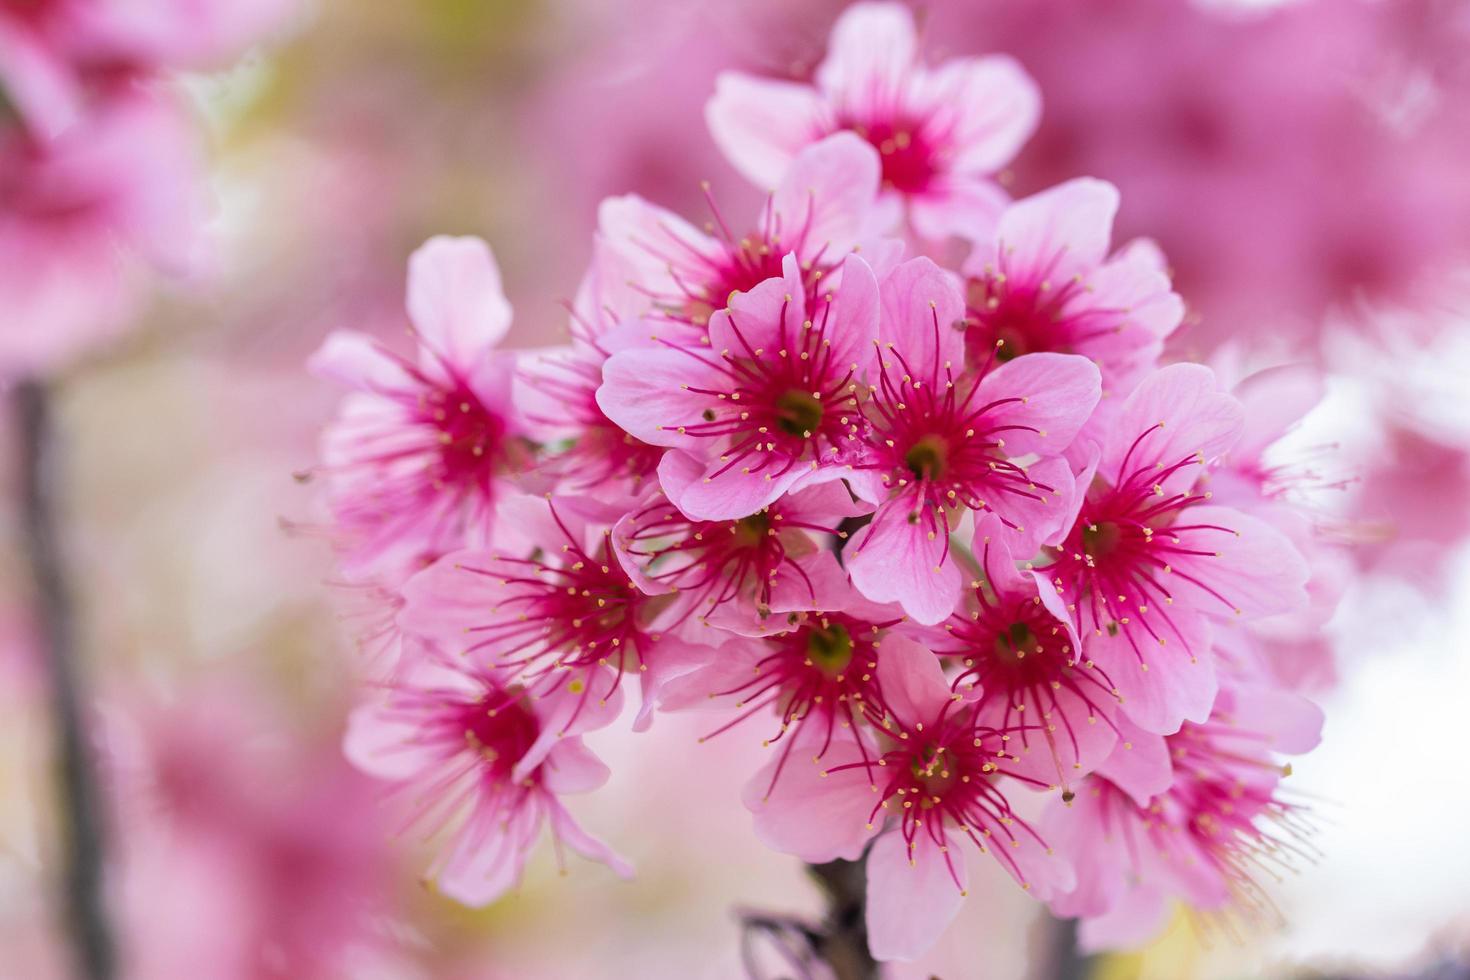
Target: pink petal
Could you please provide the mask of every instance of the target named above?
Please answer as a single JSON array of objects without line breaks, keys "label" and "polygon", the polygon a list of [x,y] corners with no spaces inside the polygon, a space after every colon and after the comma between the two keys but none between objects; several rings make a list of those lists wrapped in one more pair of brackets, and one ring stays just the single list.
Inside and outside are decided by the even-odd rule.
[{"label": "pink petal", "polygon": [[70,127],[78,118],[81,93],[70,69],[45,44],[40,43],[34,31],[21,28],[8,16],[0,16],[0,86],[28,125],[43,139],[54,138]]},{"label": "pink petal", "polygon": [[994,266],[1016,285],[1037,288],[1044,282],[1057,290],[1076,276],[1087,276],[1105,259],[1120,196],[1113,184],[1091,178],[1076,178],[1010,205],[999,222]]},{"label": "pink petal", "polygon": [[[1176,519],[1179,526],[1204,526],[1208,529],[1179,533],[1184,548],[1215,551],[1214,555],[1170,555],[1172,572],[1164,582],[1177,604],[1188,601],[1198,611],[1224,617],[1258,618],[1306,608],[1308,599],[1305,587],[1311,571],[1292,542],[1270,524],[1231,508],[1204,505],[1187,508]],[[1167,538],[1168,529],[1160,527],[1159,533]]]},{"label": "pink petal", "polygon": [[466,905],[477,907],[490,904],[519,882],[528,853],[540,831],[542,815],[539,803],[527,801],[508,814],[475,808],[458,833],[437,879],[438,890],[447,896]]},{"label": "pink petal", "polygon": [[963,851],[951,835],[939,830],[939,843],[930,838],[930,831],[921,830],[911,853],[901,833],[887,832],[873,844],[867,860],[867,921],[870,952],[879,961],[911,961],[929,950],[957,915],[969,883]]},{"label": "pink petal", "polygon": [[993,174],[1010,163],[1036,128],[1041,114],[1041,94],[1039,88],[1018,62],[1008,56],[953,58],[936,69],[923,73],[915,86],[914,100],[926,107],[951,129],[948,144],[953,155],[950,165],[955,174]]},{"label": "pink petal", "polygon": [[634,876],[633,865],[600,840],[587,833],[560,804],[554,802],[548,806],[548,817],[553,833],[565,845],[583,857],[606,865],[621,878],[628,879]]},{"label": "pink petal", "polygon": [[879,289],[875,275],[865,259],[849,254],[838,271],[838,285],[829,311],[820,315],[826,318],[826,338],[830,343],[830,358],[838,370],[851,369],[856,377],[861,378],[869,372],[874,354],[874,343],[879,336],[880,320]]},{"label": "pink petal", "polygon": [[755,675],[757,665],[770,652],[763,642],[741,636],[727,637],[710,630],[713,640],[722,640],[717,648],[718,655],[708,660],[692,671],[671,680],[663,690],[660,707],[670,711],[704,708],[726,711],[739,711],[734,705],[739,695],[723,698],[716,696],[738,689]]},{"label": "pink petal", "polygon": [[1252,737],[1265,736],[1267,745],[1272,751],[1294,755],[1309,752],[1320,743],[1324,717],[1322,709],[1311,701],[1294,692],[1264,684],[1244,684],[1235,682],[1223,691],[1214,719]]},{"label": "pink petal", "polygon": [[1084,919],[1079,926],[1078,943],[1080,950],[1090,953],[1113,949],[1134,949],[1144,946],[1163,929],[1167,921],[1169,908],[1164,892],[1149,882],[1135,883],[1123,892],[1110,910],[1100,915]]},{"label": "pink petal", "polygon": [[706,105],[705,118],[714,141],[734,168],[758,187],[770,189],[778,185],[799,151],[826,131],[824,99],[809,85],[760,78],[738,72],[722,72],[716,79],[715,94]]},{"label": "pink petal", "polygon": [[880,507],[873,522],[859,531],[845,550],[846,566],[855,588],[873,602],[897,602],[919,623],[933,626],[952,614],[959,599],[962,581],[960,572],[952,558],[945,555],[946,543],[939,533],[927,530],[924,522],[909,523],[907,498],[897,498]]},{"label": "pink petal", "polygon": [[786,457],[775,454],[755,453],[733,466],[718,459],[709,464],[701,480],[686,487],[674,503],[685,514],[698,520],[733,520],[751,515],[770,505],[812,473],[809,466],[795,464]]},{"label": "pink petal", "polygon": [[541,770],[542,783],[550,791],[557,794],[575,794],[589,792],[603,786],[609,777],[611,770],[577,737],[569,737],[561,740],[551,749],[543,763]]},{"label": "pink petal", "polygon": [[952,365],[957,373],[964,363],[963,330],[956,328],[965,318],[964,301],[954,280],[928,257],[918,257],[904,262],[892,271],[880,286],[882,308],[879,336],[884,346],[892,345],[893,351],[883,350],[879,353],[899,376],[906,373],[898,363],[899,356],[917,379],[935,385],[943,384],[945,365]]},{"label": "pink petal", "polygon": [[[849,769],[824,775],[839,766],[860,764],[863,756],[850,740],[838,740],[828,747],[819,764],[814,764],[809,746],[792,747],[783,767],[781,758],[788,746],[776,742],[772,750],[779,755],[746,783],[742,795],[745,806],[753,812],[755,834],[767,847],[794,855],[809,863],[821,863],[839,858],[855,860],[876,831],[867,821],[880,800],[863,769]],[[778,766],[781,774],[771,787]]]},{"label": "pink petal", "polygon": [[1110,394],[1121,396],[1130,392],[1140,379],[1156,368],[1165,338],[1177,328],[1184,314],[1184,302],[1172,289],[1168,276],[1141,261],[1115,258],[1090,273],[1086,279],[1087,290],[1065,306],[1063,316],[1085,316],[1094,310],[1118,310],[1126,315],[1115,331],[1105,332],[1077,345],[1077,352],[1086,354],[1100,363]]},{"label": "pink petal", "polygon": [[1266,449],[1293,428],[1325,396],[1325,383],[1321,369],[1309,364],[1291,364],[1256,372],[1236,385],[1233,392],[1244,406],[1245,426],[1243,434],[1231,451],[1231,457],[1243,463],[1258,460]]},{"label": "pink petal", "polygon": [[686,642],[682,639],[666,636],[653,644],[649,650],[640,650],[642,667],[639,675],[642,689],[642,701],[633,725],[633,731],[646,731],[651,725],[653,712],[660,706],[663,690],[672,682],[695,671],[719,655],[714,647]]},{"label": "pink petal", "polygon": [[1070,468],[1062,457],[1050,457],[1025,468],[1030,482],[1025,493],[998,494],[989,505],[1017,526],[1013,529],[1001,524],[1001,537],[1005,538],[1013,555],[1019,560],[1028,560],[1034,557],[1042,544],[1062,540],[1070,528],[1067,520],[1069,504],[1077,492]]},{"label": "pink petal", "polygon": [[[1196,455],[1209,462],[1231,449],[1243,430],[1244,418],[1239,401],[1219,389],[1213,371],[1199,364],[1179,363],[1158,370],[1143,380],[1122,406],[1103,455],[1101,475],[1116,486],[1125,457],[1129,472],[1170,466]],[[1188,465],[1161,482],[1165,495],[1187,490],[1198,475],[1196,468]]]},{"label": "pink petal", "polygon": [[1068,858],[1074,869],[1075,881],[1071,888],[1057,891],[1048,900],[1052,914],[1063,917],[1098,915],[1114,905],[1127,885],[1127,852],[1122,837],[1134,828],[1121,825],[1110,808],[1111,791],[1098,781],[1086,780],[1069,806],[1058,799],[1043,813],[1041,832],[1057,851]]},{"label": "pink petal", "polygon": [[704,353],[665,348],[624,350],[612,355],[603,366],[603,382],[596,392],[597,404],[610,420],[640,440],[653,445],[685,448],[695,452],[709,449],[714,440],[679,433],[679,426],[699,423],[704,409],[720,405],[715,398],[690,392],[684,387],[710,377],[713,373]]},{"label": "pink petal", "polygon": [[349,715],[343,746],[344,755],[359,770],[382,780],[405,781],[434,766],[437,759],[435,750],[414,748],[420,730],[413,722],[403,722],[381,704],[359,706]]},{"label": "pink petal", "polygon": [[543,764],[553,750],[566,739],[609,726],[621,716],[624,703],[623,685],[614,686],[615,674],[611,669],[595,668],[588,670],[577,680],[562,683],[550,694],[532,695],[532,706],[539,723],[538,735],[512,769],[512,778],[518,781],[526,779]]},{"label": "pink petal", "polygon": [[[1069,687],[1064,686],[1046,696],[1024,695],[1015,702],[1026,705],[1026,710],[1020,720],[1030,724],[1046,726],[1047,732],[1025,729],[1012,735],[1009,747],[1021,761],[1010,763],[1009,770],[1047,785],[1071,788],[1105,761],[1113,750],[1117,737],[1106,711],[1094,711],[1085,700]],[[1001,727],[1008,709],[1015,724],[1014,706],[993,699],[981,712],[981,720],[995,727]]]},{"label": "pink petal", "polygon": [[969,241],[990,241],[999,220],[1010,200],[1004,190],[992,180],[974,174],[937,174],[923,194],[908,197],[909,218],[920,237],[933,242],[943,241],[954,235]]},{"label": "pink petal", "polygon": [[881,163],[877,150],[852,132],[838,132],[807,147],[798,154],[774,194],[770,205],[779,222],[777,230],[782,241],[803,241],[807,258],[819,253],[829,262],[852,250],[869,231],[870,216],[879,192]]},{"label": "pink petal", "polygon": [[1113,720],[1118,730],[1118,738],[1113,752],[1097,770],[1097,774],[1104,777],[1126,793],[1141,807],[1146,807],[1154,797],[1165,792],[1173,782],[1173,770],[1167,742],[1162,736],[1144,731],[1122,715]]},{"label": "pink petal", "polygon": [[404,632],[427,640],[443,653],[458,656],[474,642],[470,629],[492,621],[494,609],[507,593],[497,578],[465,571],[465,568],[491,568],[494,558],[487,552],[467,550],[447,555],[411,577],[401,588],[404,604],[398,615],[398,625]]},{"label": "pink petal", "polygon": [[1012,835],[1009,839],[998,830],[988,842],[992,855],[1005,871],[1032,896],[1044,901],[1075,888],[1076,878],[1072,863],[1018,822],[1005,829]]},{"label": "pink petal", "polygon": [[365,334],[352,331],[335,331],[328,335],[321,346],[308,360],[307,367],[315,376],[333,381],[356,390],[380,393],[417,387],[418,383],[408,375],[401,361],[390,354],[374,339]]},{"label": "pink petal", "polygon": [[930,724],[955,698],[937,656],[924,646],[901,634],[890,633],[877,642],[880,652],[876,678],[886,707],[905,725]]},{"label": "pink petal", "polygon": [[500,272],[488,245],[479,238],[435,236],[414,252],[409,261],[407,308],[422,342],[433,354],[420,360],[426,370],[439,371],[441,360],[467,373],[485,354],[502,340],[510,328],[512,310],[502,291]]},{"label": "pink petal", "polygon": [[1101,396],[1101,376],[1095,364],[1078,354],[1036,353],[1021,356],[1000,365],[984,377],[975,404],[984,405],[1007,399],[1016,399],[987,412],[986,421],[993,426],[1011,425],[1021,427],[1000,433],[1006,453],[1013,457],[1034,454],[1045,456],[1061,455],[1082,428]]},{"label": "pink petal", "polygon": [[[645,290],[657,294],[681,294],[686,286],[692,287],[701,284],[725,257],[723,246],[673,212],[653,204],[635,194],[605,198],[598,207],[598,235],[620,261],[610,270],[630,277]],[[624,304],[634,309],[646,309],[649,304],[648,294],[643,292],[641,305],[636,303],[639,289],[623,286],[635,295],[623,297]],[[727,298],[711,296],[709,300],[714,306],[722,306]]]},{"label": "pink petal", "polygon": [[890,2],[859,2],[848,7],[835,23],[830,37],[827,56],[814,73],[817,84],[834,103],[859,109],[883,108],[894,94],[900,92],[917,54],[917,41],[912,14],[903,4]]},{"label": "pink petal", "polygon": [[1147,616],[1154,629],[1167,641],[1162,646],[1137,623],[1119,627],[1115,635],[1108,631],[1085,638],[1087,656],[1105,671],[1122,697],[1122,711],[1143,730],[1162,735],[1176,733],[1183,721],[1205,722],[1214,703],[1217,687],[1214,659],[1210,653],[1208,626],[1202,617],[1179,604],[1153,608]]},{"label": "pink petal", "polygon": [[747,356],[744,349],[778,348],[783,337],[793,337],[806,318],[805,291],[800,266],[794,253],[787,253],[782,262],[782,276],[765,280],[748,291],[736,293],[728,298],[728,308],[716,311],[711,317],[708,327],[711,348],[717,352],[729,350],[733,356]]}]

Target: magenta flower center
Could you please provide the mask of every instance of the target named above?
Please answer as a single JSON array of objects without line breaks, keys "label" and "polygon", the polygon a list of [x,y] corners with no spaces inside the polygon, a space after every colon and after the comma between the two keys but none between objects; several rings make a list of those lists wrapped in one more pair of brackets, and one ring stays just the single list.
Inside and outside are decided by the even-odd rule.
[{"label": "magenta flower center", "polygon": [[936,537],[950,533],[948,508],[961,507],[973,510],[997,510],[1004,519],[1004,495],[1040,499],[1055,488],[1033,481],[1025,469],[1008,460],[1004,451],[1006,433],[1019,430],[1036,431],[1032,426],[999,423],[994,416],[1002,408],[1022,400],[1017,396],[985,402],[978,399],[981,378],[968,378],[956,383],[951,368],[932,368],[928,380],[915,380],[909,365],[898,355],[896,369],[884,355],[880,364],[880,385],[863,409],[872,426],[873,464],[881,470],[886,486],[912,501],[907,517],[910,523],[924,523]]},{"label": "magenta flower center", "polygon": [[1006,272],[1003,254],[1000,269],[968,280],[966,292],[966,338],[967,366],[973,369],[981,366],[993,350],[996,361],[1005,362],[1026,354],[1042,352],[1083,353],[1089,345],[1118,331],[1127,313],[1082,301],[1086,286],[1075,277],[1052,283],[1042,271],[1041,278],[1020,283]]},{"label": "magenta flower center", "polygon": [[[468,572],[498,579],[506,591],[505,597],[487,615],[485,624],[469,629],[470,645],[466,652],[490,651],[499,665],[510,667],[539,667],[541,676],[565,677],[568,669],[610,665],[618,671],[616,685],[625,669],[637,668],[646,637],[639,623],[644,610],[669,600],[664,597],[645,597],[640,593],[612,553],[608,531],[595,555],[587,554],[569,533],[558,563],[546,562],[540,552],[526,559],[499,557],[490,568],[463,567]],[[604,699],[610,692],[595,692]]]},{"label": "magenta flower center", "polygon": [[526,752],[535,740],[538,730],[535,718],[516,700],[497,697],[488,701],[469,701],[454,706],[450,716],[444,721],[446,738],[451,737],[455,728],[460,731],[466,749],[479,757],[481,770],[488,781],[507,781],[515,764]]},{"label": "magenta flower center", "polygon": [[790,557],[780,531],[784,528],[826,530],[798,521],[790,521],[780,511],[769,508],[737,520],[727,522],[690,520],[665,500],[647,507],[632,517],[633,529],[618,541],[626,554],[633,557],[651,581],[696,597],[710,609],[736,599],[751,599],[762,609],[769,606],[772,584],[783,571],[807,582],[806,572]]},{"label": "magenta flower center", "polygon": [[460,380],[452,388],[433,388],[425,395],[421,407],[421,420],[436,429],[439,447],[437,477],[445,485],[475,485],[487,488],[498,467],[506,462],[504,453],[505,443],[503,421],[486,410],[476,395]]},{"label": "magenta flower center", "polygon": [[929,190],[935,177],[941,170],[937,149],[925,135],[925,126],[921,121],[902,116],[889,119],[859,120],[846,119],[840,122],[838,129],[850,129],[878,150],[881,158],[881,175],[884,186],[905,194],[918,194]]},{"label": "magenta flower center", "polygon": [[856,396],[852,365],[835,363],[827,336],[830,305],[824,305],[819,316],[801,323],[792,322],[789,304],[782,306],[780,328],[770,347],[751,344],[733,311],[729,321],[740,347],[722,351],[712,364],[718,371],[717,386],[688,388],[713,400],[698,419],[677,427],[681,433],[696,437],[730,439],[730,447],[719,457],[723,465],[713,476],[741,467],[774,479],[802,461],[813,460],[827,447],[835,447],[849,439],[855,427]]}]

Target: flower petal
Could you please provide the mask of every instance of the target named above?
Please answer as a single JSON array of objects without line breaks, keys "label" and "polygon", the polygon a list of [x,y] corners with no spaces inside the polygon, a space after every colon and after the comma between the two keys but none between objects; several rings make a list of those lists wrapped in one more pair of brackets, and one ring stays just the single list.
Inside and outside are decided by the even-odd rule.
[{"label": "flower petal", "polygon": [[921,830],[911,853],[901,832],[888,832],[875,842],[867,859],[867,922],[870,950],[878,961],[911,961],[929,950],[957,915],[969,883],[963,852],[942,829],[937,843],[927,830]]},{"label": "flower petal", "polygon": [[770,189],[778,185],[799,151],[829,129],[824,123],[825,105],[821,95],[811,86],[789,82],[759,78],[739,72],[727,71],[717,76],[714,95],[706,105],[705,118],[713,140],[734,168],[758,187]]},{"label": "flower petal", "polygon": [[512,309],[503,292],[499,269],[488,245],[480,238],[435,236],[414,252],[409,261],[407,300],[408,313],[428,354],[420,359],[423,369],[437,372],[447,365],[468,373],[486,353],[504,338],[511,324]]},{"label": "flower petal", "polygon": [[872,523],[860,530],[846,549],[846,566],[855,588],[873,602],[897,602],[919,623],[933,626],[953,613],[961,592],[961,574],[952,557],[946,556],[946,544],[940,529],[932,530],[928,526],[932,521],[909,522],[909,499],[898,498],[881,505]]}]

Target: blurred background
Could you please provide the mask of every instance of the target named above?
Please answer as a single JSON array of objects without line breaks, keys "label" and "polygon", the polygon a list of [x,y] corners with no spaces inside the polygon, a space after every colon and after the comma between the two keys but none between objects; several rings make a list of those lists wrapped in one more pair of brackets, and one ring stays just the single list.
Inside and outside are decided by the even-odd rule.
[{"label": "blurred background", "polygon": [[[519,891],[485,911],[464,910],[419,883],[428,854],[340,757],[341,728],[364,670],[350,640],[368,602],[333,588],[329,548],[313,530],[312,491],[298,482],[339,393],[307,376],[302,362],[333,327],[402,335],[404,260],[431,233],[479,234],[494,246],[516,314],[513,346],[560,342],[602,196],[633,191],[702,221],[704,179],[724,209],[744,214],[760,200],[713,149],[701,112],[721,68],[802,78],[819,59],[840,3],[823,0],[428,0],[399,4],[323,0],[288,6],[221,71],[171,71],[165,86],[192,124],[188,156],[206,216],[185,276],[134,275],[108,308],[127,313],[112,338],[53,368],[58,509],[78,621],[84,720],[99,761],[108,909],[125,977],[462,978],[740,977],[743,911],[819,915],[821,898],[795,861],[765,849],[752,836],[739,785],[764,760],[757,741],[735,736],[696,745],[701,719],[664,716],[647,736],[607,729],[588,739],[614,770],[608,787],[569,805],[639,866],[632,883],[575,860],[564,878],[544,847]],[[1324,0],[1248,5],[1160,0],[934,0],[918,5],[930,57],[1008,51],[1038,79],[1046,102],[1040,129],[1005,180],[1018,197],[1077,174],[1107,178],[1122,188],[1119,239],[1145,234],[1163,245],[1191,311],[1175,350],[1237,376],[1260,366],[1309,360],[1327,373],[1329,393],[1283,454],[1342,559],[1345,601],[1320,636],[1297,642],[1305,684],[1327,709],[1325,741],[1292,776],[1314,815],[1321,858],[1271,887],[1280,912],[1226,931],[1179,919],[1149,950],[1079,963],[1057,955],[1065,934],[986,862],[958,923],[922,962],[893,969],[894,977],[1462,977],[1470,960],[1470,770],[1463,752],[1470,674],[1470,122],[1470,3],[1441,0]],[[66,977],[71,967],[56,910],[62,875],[54,729],[11,464],[0,469],[0,978]],[[36,4],[0,0],[0,29]],[[21,434],[0,426],[2,458],[13,459]],[[15,203],[0,174],[0,209]]]}]

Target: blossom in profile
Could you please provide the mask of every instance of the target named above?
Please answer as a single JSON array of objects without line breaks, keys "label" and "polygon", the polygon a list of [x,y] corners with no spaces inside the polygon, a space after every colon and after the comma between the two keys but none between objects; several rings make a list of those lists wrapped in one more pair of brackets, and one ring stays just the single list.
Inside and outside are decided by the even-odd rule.
[{"label": "blossom in profile", "polygon": [[873,521],[854,536],[846,561],[855,587],[872,601],[897,602],[919,623],[936,624],[952,614],[959,599],[963,579],[949,547],[950,536],[964,513],[995,514],[1015,538],[1014,551],[1027,557],[1065,524],[1065,503],[1072,495],[1072,474],[1061,455],[1086,421],[1099,398],[1099,373],[1090,361],[1077,355],[1038,352],[999,365],[993,355],[973,371],[965,371],[964,303],[952,279],[931,260],[920,257],[900,264],[883,282],[880,342],[862,410],[862,453],[850,481],[856,494],[878,506]]},{"label": "blossom in profile", "polygon": [[382,577],[395,582],[437,557],[460,548],[488,544],[498,500],[506,493],[510,478],[526,466],[528,449],[512,389],[516,355],[495,350],[510,326],[512,309],[502,293],[499,270],[487,245],[478,239],[438,237],[430,240],[410,258],[407,306],[417,350],[411,358],[366,335],[345,330],[331,334],[310,361],[312,371],[351,389],[334,420],[323,435],[320,467],[335,535],[344,553],[344,569],[355,578]]},{"label": "blossom in profile", "polygon": [[1266,522],[1236,509],[1214,505],[1197,482],[1209,463],[1231,450],[1243,430],[1240,402],[1218,387],[1212,371],[1198,364],[1175,364],[1151,374],[1124,402],[1101,450],[1092,449],[1089,466],[1077,482],[1077,516],[1046,572],[1075,614],[1086,658],[1112,679],[1128,717],[1147,731],[1170,735],[1186,720],[1204,723],[1215,700],[1217,686],[1210,644],[1210,620],[1260,618],[1305,607],[1308,566],[1288,539]]},{"label": "blossom in profile", "polygon": [[663,455],[663,449],[634,437],[608,418],[596,400],[605,362],[617,351],[649,347],[648,329],[641,319],[647,308],[647,298],[632,279],[637,269],[601,235],[594,236],[592,257],[570,309],[570,344],[526,354],[520,365],[516,397],[529,433],[543,444],[562,446],[541,464],[539,472],[550,478],[558,491],[575,494],[596,493],[600,498],[625,500],[629,505],[643,496]]},{"label": "blossom in profile", "polygon": [[1194,911],[1216,915],[1263,916],[1275,909],[1258,876],[1298,865],[1311,856],[1309,812],[1282,790],[1282,781],[1292,768],[1280,759],[1309,751],[1319,742],[1322,714],[1310,701],[1287,693],[1246,685],[1224,686],[1210,718],[1202,724],[1190,723],[1142,752],[1166,754],[1172,777],[1164,790],[1133,780],[1120,759],[1116,771],[1106,767],[1085,782],[1071,805],[1055,805],[1043,822],[1048,838],[1076,867],[1076,887],[1049,900],[1054,914],[1081,917],[1080,943],[1087,951],[1134,946],[1147,942],[1165,923],[1170,899],[1181,899]]},{"label": "blossom in profile", "polygon": [[1036,86],[1017,62],[1003,55],[958,58],[930,67],[921,59],[918,33],[909,7],[893,2],[863,2],[850,6],[834,25],[826,58],[816,69],[812,84],[760,78],[737,72],[722,73],[705,113],[713,136],[730,162],[757,186],[775,187],[802,148],[836,131],[851,130],[877,149],[881,160],[883,195],[888,205],[904,211],[912,228],[925,238],[938,239],[954,234],[975,234],[992,225],[1008,199],[993,178],[1011,161],[1038,124],[1041,101]]},{"label": "blossom in profile", "polygon": [[366,773],[398,785],[411,796],[409,826],[430,835],[445,831],[452,837],[427,874],[444,894],[471,906],[488,905],[519,882],[528,853],[546,826],[557,843],[628,876],[633,869],[605,845],[585,832],[560,803],[561,795],[590,792],[605,783],[609,769],[585,747],[580,737],[593,716],[579,711],[578,696],[571,686],[538,698],[510,680],[505,672],[428,648],[390,685],[382,702],[359,707],[350,720],[344,746],[350,760]]}]

